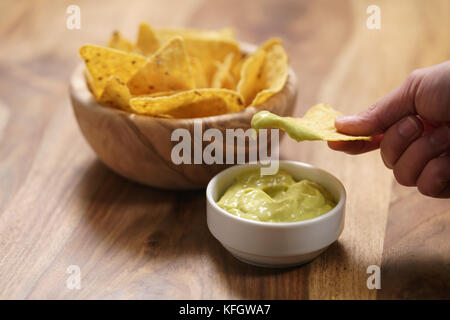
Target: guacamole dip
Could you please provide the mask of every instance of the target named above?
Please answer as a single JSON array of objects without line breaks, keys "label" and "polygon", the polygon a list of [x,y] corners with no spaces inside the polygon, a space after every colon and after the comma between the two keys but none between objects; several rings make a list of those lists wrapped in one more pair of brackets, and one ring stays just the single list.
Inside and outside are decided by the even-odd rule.
[{"label": "guacamole dip", "polygon": [[342,141],[359,140],[371,140],[371,137],[367,136],[351,136],[343,134],[337,131],[334,124],[336,117],[341,115],[339,112],[324,104],[319,104],[310,108],[303,117],[299,118],[289,117],[281,117],[268,111],[264,110],[257,113],[252,117],[251,124],[252,128],[256,130],[267,128],[277,128],[286,131],[289,136],[298,142],[308,140]]},{"label": "guacamole dip", "polygon": [[227,190],[217,203],[221,208],[234,215],[248,219],[266,222],[290,222],[301,221],[311,219],[327,213],[336,205],[327,191],[321,186],[314,182],[305,179],[297,182],[292,177],[289,173],[281,169],[274,175],[267,175],[261,176],[259,168],[243,172],[237,176],[234,182]]}]

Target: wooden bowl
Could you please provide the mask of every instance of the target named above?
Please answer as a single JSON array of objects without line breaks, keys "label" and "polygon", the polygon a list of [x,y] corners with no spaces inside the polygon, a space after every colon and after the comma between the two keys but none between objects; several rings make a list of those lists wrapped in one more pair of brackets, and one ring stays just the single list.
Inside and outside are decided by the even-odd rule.
[{"label": "wooden bowl", "polygon": [[191,119],[166,119],[134,114],[100,105],[94,98],[87,86],[84,75],[84,62],[75,69],[70,82],[70,95],[75,115],[83,135],[102,162],[118,174],[139,183],[155,187],[167,189],[195,189],[204,188],[215,174],[230,166],[225,164],[174,164],[171,159],[172,147],[180,142],[171,140],[172,131],[178,128],[186,128],[194,138],[194,120],[201,120],[203,132],[210,128],[216,128],[220,130],[225,138],[225,129],[248,129],[253,115],[262,110],[267,110],[279,115],[286,116],[292,115],[296,103],[297,89],[296,76],[290,68],[288,79],[283,90],[270,98],[264,105],[257,107],[249,107],[240,112],[210,117]]}]

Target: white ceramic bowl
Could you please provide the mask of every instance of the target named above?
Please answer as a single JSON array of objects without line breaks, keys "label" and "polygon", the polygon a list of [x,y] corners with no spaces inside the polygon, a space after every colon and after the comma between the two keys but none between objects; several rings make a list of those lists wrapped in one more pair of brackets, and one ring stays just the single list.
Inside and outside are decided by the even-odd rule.
[{"label": "white ceramic bowl", "polygon": [[328,190],[338,204],[332,210],[325,214],[316,218],[304,221],[284,223],[273,223],[254,221],[238,217],[227,212],[219,207],[216,203],[233,182],[235,178],[240,172],[259,167],[259,164],[246,164],[233,166],[217,174],[209,183],[206,190],[207,204],[207,224],[210,231],[217,240],[232,254],[240,260],[253,265],[265,267],[289,267],[306,263],[312,260],[325,251],[328,246],[338,239],[344,227],[346,192],[344,187],[338,179],[326,171],[304,163],[293,161],[279,161],[279,167],[289,172],[295,180],[308,179],[318,183]]}]

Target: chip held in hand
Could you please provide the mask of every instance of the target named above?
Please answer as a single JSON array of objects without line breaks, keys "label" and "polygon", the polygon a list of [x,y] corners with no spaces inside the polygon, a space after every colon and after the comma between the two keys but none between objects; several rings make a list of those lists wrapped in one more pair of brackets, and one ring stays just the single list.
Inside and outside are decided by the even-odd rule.
[{"label": "chip held in hand", "polygon": [[267,111],[261,111],[254,115],[251,122],[251,126],[256,130],[267,128],[277,128],[286,131],[289,136],[298,142],[308,140],[339,141],[366,140],[371,140],[371,136],[351,136],[337,132],[334,123],[335,119],[342,115],[340,113],[329,106],[325,104],[317,104],[309,109],[304,116],[300,118],[288,117],[281,117]]}]

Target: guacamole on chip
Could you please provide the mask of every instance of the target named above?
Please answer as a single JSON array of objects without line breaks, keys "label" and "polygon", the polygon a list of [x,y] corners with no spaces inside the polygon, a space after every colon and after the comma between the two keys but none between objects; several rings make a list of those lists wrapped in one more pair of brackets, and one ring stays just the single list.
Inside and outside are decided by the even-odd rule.
[{"label": "guacamole on chip", "polygon": [[347,135],[337,132],[334,124],[335,118],[341,115],[339,112],[324,104],[318,104],[309,109],[302,118],[286,117],[281,117],[267,111],[261,111],[254,115],[251,122],[251,126],[256,130],[267,128],[277,128],[286,131],[290,137],[299,142],[307,140],[343,141],[358,140],[371,140],[371,137],[367,136],[353,136]]}]

